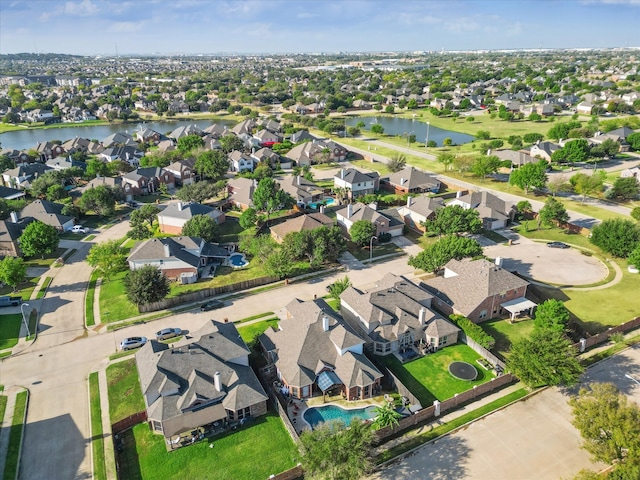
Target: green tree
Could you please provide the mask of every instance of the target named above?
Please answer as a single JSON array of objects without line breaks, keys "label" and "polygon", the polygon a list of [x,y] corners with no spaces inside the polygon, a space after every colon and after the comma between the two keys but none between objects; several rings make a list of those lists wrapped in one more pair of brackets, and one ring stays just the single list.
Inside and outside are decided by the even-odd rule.
[{"label": "green tree", "polygon": [[582,199],[581,204],[584,204],[586,197],[595,193],[601,192],[604,187],[604,182],[606,175],[603,170],[598,170],[600,171],[593,172],[591,176],[584,173],[577,173],[570,178],[570,182],[573,186],[576,193],[582,195]]},{"label": "green tree", "polygon": [[531,187],[532,188],[543,189],[547,180],[546,170],[549,166],[544,160],[536,163],[529,163],[521,166],[512,172],[509,178],[509,182],[511,185],[515,185],[522,189],[527,193]]},{"label": "green tree", "polygon": [[533,144],[539,141],[540,141],[544,138],[542,134],[536,133],[528,133],[523,135],[522,140],[527,144]]},{"label": "green tree", "polygon": [[633,219],[639,222],[640,222],[640,207],[636,207],[634,208],[633,208],[630,214]]},{"label": "green tree", "polygon": [[84,212],[93,211],[101,217],[111,215],[115,212],[116,195],[113,189],[107,185],[102,185],[85,190],[77,203]]},{"label": "green tree", "polygon": [[478,233],[482,227],[482,222],[479,217],[479,212],[474,209],[466,209],[458,205],[451,205],[440,209],[436,210],[433,220],[428,220],[423,223],[428,232],[442,236],[443,235],[465,233]]},{"label": "green tree", "polygon": [[541,224],[550,225],[554,223],[559,224],[567,222],[569,220],[569,216],[564,205],[553,197],[549,197],[539,212],[538,217],[538,227],[539,229]]},{"label": "green tree", "polygon": [[207,242],[213,242],[218,241],[220,234],[220,228],[214,219],[207,215],[195,215],[186,222],[182,228],[182,236],[199,237],[203,239]]},{"label": "green tree", "polygon": [[392,156],[387,164],[388,169],[393,173],[398,172],[404,169],[406,165],[406,155],[398,153]]},{"label": "green tree", "polygon": [[27,225],[19,239],[20,247],[25,256],[30,257],[40,255],[43,259],[46,254],[51,254],[56,252],[59,244],[59,238],[58,231],[52,226],[51,226],[37,220]]},{"label": "green tree", "polygon": [[331,297],[339,302],[340,300],[340,295],[352,285],[347,275],[342,278],[337,280],[328,286],[328,290]]},{"label": "green tree", "polygon": [[640,132],[636,132],[629,135],[626,140],[630,145],[631,149],[635,151],[639,151],[640,149]]},{"label": "green tree", "polygon": [[491,135],[489,131],[479,130],[478,131],[475,136],[477,140],[489,140],[491,139]]},{"label": "green tree", "polygon": [[26,265],[21,257],[15,257],[5,256],[0,262],[0,281],[11,287],[16,291],[16,286],[26,280]]},{"label": "green tree", "polygon": [[560,332],[564,332],[570,317],[570,313],[562,301],[552,299],[548,299],[536,307],[534,323],[535,329],[551,329]]},{"label": "green tree", "polygon": [[376,226],[371,222],[367,220],[359,220],[354,222],[349,230],[349,234],[353,242],[357,245],[362,247],[363,246],[368,245],[371,239],[376,233]]},{"label": "green tree", "polygon": [[114,274],[127,269],[127,260],[128,250],[120,246],[121,241],[116,240],[94,244],[90,249],[86,259],[87,263],[96,269],[105,280],[110,280]]},{"label": "green tree", "polygon": [[59,200],[66,198],[69,195],[62,185],[58,184],[54,184],[47,189],[46,196],[48,200],[53,202]]},{"label": "green tree", "polygon": [[86,162],[86,167],[85,174],[87,178],[92,179],[98,176],[106,176],[109,172],[107,165],[103,162],[99,160],[95,159],[91,159]]},{"label": "green tree", "polygon": [[170,290],[170,282],[161,270],[155,266],[148,264],[138,269],[130,271],[124,279],[124,283],[128,300],[137,305],[142,305],[162,300],[167,296]]},{"label": "green tree", "polygon": [[225,153],[219,150],[205,150],[198,154],[194,165],[194,169],[199,175],[215,180],[222,179],[229,169],[229,162]]},{"label": "green tree", "polygon": [[[568,132],[572,129],[570,123],[557,123],[548,131],[547,136],[552,139],[557,140],[564,139],[568,138]],[[578,128],[580,125],[578,121]]]},{"label": "green tree", "polygon": [[196,149],[204,147],[204,141],[199,135],[195,134],[191,134],[182,137],[178,139],[177,145],[177,149],[184,154],[188,153]]},{"label": "green tree", "polygon": [[372,425],[374,429],[379,430],[386,427],[390,427],[393,429],[399,425],[399,420],[402,416],[395,410],[393,402],[384,402],[382,406],[377,406],[375,410],[376,414],[375,420],[373,421]]},{"label": "green tree", "polygon": [[532,388],[548,385],[554,386],[561,385],[571,386],[576,384],[584,370],[577,358],[577,352],[569,340],[563,333],[551,329],[533,330],[530,336],[514,342],[507,362],[510,370],[522,381],[528,386]]},{"label": "green tree", "polygon": [[523,201],[519,201],[516,205],[516,210],[519,216],[521,217],[528,216],[533,210],[533,208],[531,204],[528,200],[521,200]]},{"label": "green tree", "polygon": [[228,154],[235,150],[243,150],[244,144],[242,140],[233,134],[229,134],[220,138],[220,143],[222,150],[225,154]]},{"label": "green tree", "polygon": [[271,178],[263,178],[258,184],[254,191],[253,198],[253,203],[256,209],[267,214],[267,218],[272,212],[282,208],[288,208],[292,206],[294,202],[290,195],[283,191],[275,180]]},{"label": "green tree", "polygon": [[349,428],[345,428],[344,424],[338,421],[324,423],[312,430],[306,430],[300,437],[301,448],[303,452],[302,465],[305,472],[311,479],[334,480],[350,480],[359,478],[370,471],[372,464],[370,457],[372,437],[372,432],[368,425],[363,422],[356,420],[351,423]]},{"label": "green tree", "polygon": [[632,265],[638,267],[636,268],[640,268],[640,242],[639,242],[635,249],[630,252],[627,260],[628,260],[629,265]]},{"label": "green tree", "polygon": [[443,146],[449,146],[453,145],[453,140],[449,137],[445,137],[443,141]]},{"label": "green tree", "polygon": [[285,278],[291,275],[294,270],[294,263],[287,251],[281,249],[277,249],[270,252],[263,263],[263,268],[268,275],[280,278]]},{"label": "green tree", "polygon": [[617,198],[624,200],[630,200],[636,198],[640,192],[640,185],[635,177],[618,177],[614,182],[612,189],[612,195]]},{"label": "green tree", "polygon": [[465,258],[478,256],[482,254],[482,248],[478,242],[473,238],[463,237],[455,235],[448,235],[443,237],[433,244],[429,246],[417,255],[409,258],[408,264],[415,268],[430,272],[436,272],[444,266],[449,261],[454,258],[458,260]]},{"label": "green tree", "polygon": [[239,220],[240,226],[244,229],[248,229],[256,226],[258,219],[257,211],[253,208],[248,208],[240,215]]},{"label": "green tree", "polygon": [[595,460],[611,464],[640,465],[640,408],[632,402],[611,383],[592,383],[586,388],[581,388],[578,395],[569,400],[573,417],[572,424],[579,430],[583,440],[582,448],[591,454]]},{"label": "green tree", "polygon": [[179,199],[185,202],[191,202],[202,203],[210,198],[216,197],[226,186],[226,180],[219,180],[216,182],[212,182],[205,180],[192,183],[185,185],[177,191],[176,196]]},{"label": "green tree", "polygon": [[552,161],[563,161],[575,163],[576,162],[584,162],[589,156],[589,145],[587,139],[576,139],[567,142],[561,149],[555,151],[552,155]]},{"label": "green tree", "polygon": [[482,155],[477,157],[471,167],[471,170],[473,174],[480,177],[484,180],[486,176],[496,172],[500,167],[501,160],[496,156],[490,156]]},{"label": "green tree", "polygon": [[604,221],[592,229],[590,240],[593,244],[616,257],[623,258],[628,257],[629,253],[635,249],[640,241],[640,225],[629,220],[623,219],[610,219]]},{"label": "green tree", "polygon": [[377,123],[372,125],[370,131],[375,134],[380,135],[382,135],[384,132],[384,127],[380,124]]},{"label": "green tree", "polygon": [[455,155],[451,153],[444,152],[437,155],[437,161],[442,164],[445,168],[445,172],[451,169],[455,161]]}]

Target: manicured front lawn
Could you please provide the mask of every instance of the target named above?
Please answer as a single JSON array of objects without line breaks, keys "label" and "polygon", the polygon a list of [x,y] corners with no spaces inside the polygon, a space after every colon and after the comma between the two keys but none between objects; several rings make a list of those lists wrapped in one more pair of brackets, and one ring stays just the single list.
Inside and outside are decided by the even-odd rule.
[{"label": "manicured front lawn", "polygon": [[126,319],[139,315],[137,306],[130,302],[127,297],[123,279],[129,271],[123,271],[113,276],[111,280],[107,281],[103,281],[100,287],[100,295],[99,302],[101,323],[108,323]]},{"label": "manicured front lawn", "polygon": [[45,258],[37,257],[31,257],[26,260],[25,263],[27,267],[50,267],[55,260],[64,254],[64,252],[67,250],[63,248],[59,248],[54,252],[43,257]]},{"label": "manicured front lawn", "polygon": [[253,341],[254,339],[265,331],[270,327],[278,328],[277,327],[279,320],[276,316],[259,322],[254,323],[244,326],[239,326],[238,331],[240,335],[247,345],[251,348],[254,342]]},{"label": "manicured front lawn", "polygon": [[141,411],[145,410],[145,406],[138,378],[136,362],[134,358],[116,363],[109,366],[106,372],[107,376],[109,403],[109,413],[112,424]]},{"label": "manicured front lawn", "polygon": [[534,323],[532,319],[524,320],[520,320],[514,323],[509,323],[508,319],[495,319],[479,324],[485,331],[494,338],[496,342],[494,350],[504,357],[509,351],[511,346],[514,342],[524,338],[528,338],[533,330]]},{"label": "manicured front lawn", "polygon": [[[487,382],[493,378],[492,374],[478,365],[476,361],[481,356],[464,344],[458,344],[451,346],[445,347],[435,353],[426,355],[410,362],[403,364],[392,355],[382,357],[384,363],[419,400],[422,405],[426,407],[432,404],[435,399],[442,401],[451,398],[454,394],[463,392],[477,385]],[[472,382],[457,379],[450,375],[448,368],[449,364],[454,361],[464,361],[473,365],[479,373],[476,380]]]},{"label": "manicured front lawn", "polygon": [[359,260],[368,260],[370,257],[375,258],[385,255],[392,254],[402,254],[403,250],[391,242],[380,244],[373,244],[373,252],[372,256],[368,247],[359,247],[349,241],[349,251]]},{"label": "manicured front lawn", "polygon": [[21,314],[0,315],[0,350],[11,348],[18,343],[20,330],[23,319]]},{"label": "manicured front lawn", "polygon": [[[132,428],[133,439],[127,438],[124,455],[129,462],[121,465],[121,477],[130,480],[142,479],[146,480],[195,479],[205,478],[209,480],[242,480],[267,479],[272,474],[276,474],[293,467],[298,463],[300,456],[294,443],[277,415],[271,412],[242,427],[218,437],[170,452],[166,451],[163,437],[151,432],[146,424],[140,424]],[[212,442],[213,448],[208,447]]]}]

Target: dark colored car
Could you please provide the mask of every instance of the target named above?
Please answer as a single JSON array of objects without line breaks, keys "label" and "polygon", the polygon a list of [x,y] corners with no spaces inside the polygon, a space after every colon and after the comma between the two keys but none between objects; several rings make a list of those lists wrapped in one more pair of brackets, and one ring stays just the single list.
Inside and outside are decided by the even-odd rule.
[{"label": "dark colored car", "polygon": [[223,302],[219,300],[211,300],[201,305],[200,309],[202,310],[200,311],[208,311],[216,309],[221,308],[225,305],[224,304]]},{"label": "dark colored car", "polygon": [[566,249],[570,248],[569,245],[565,244],[566,243],[555,241],[557,242],[551,242],[547,243],[547,246],[551,248],[555,248]]}]

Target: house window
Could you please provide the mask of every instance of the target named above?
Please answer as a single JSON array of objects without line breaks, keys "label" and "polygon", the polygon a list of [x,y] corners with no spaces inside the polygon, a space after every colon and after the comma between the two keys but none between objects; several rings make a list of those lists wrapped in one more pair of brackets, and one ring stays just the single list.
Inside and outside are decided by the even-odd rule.
[{"label": "house window", "polygon": [[487,316],[487,310],[482,310],[480,313],[479,318],[482,319],[486,318]]},{"label": "house window", "polygon": [[162,432],[162,426],[161,422],[154,420],[152,420],[152,429],[157,432]]},{"label": "house window", "polygon": [[364,387],[363,388],[363,397],[365,398],[369,397],[370,393],[370,386],[366,386]]},{"label": "house window", "polygon": [[241,409],[236,412],[236,419],[239,420],[250,416],[250,407],[244,407],[246,408]]},{"label": "house window", "polygon": [[446,336],[442,337],[441,337],[439,341],[439,345],[446,345],[448,341],[448,337]]}]

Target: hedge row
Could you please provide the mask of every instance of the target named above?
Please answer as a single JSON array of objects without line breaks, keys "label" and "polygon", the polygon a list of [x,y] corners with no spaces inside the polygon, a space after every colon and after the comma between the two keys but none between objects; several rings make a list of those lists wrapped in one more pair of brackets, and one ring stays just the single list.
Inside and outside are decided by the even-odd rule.
[{"label": "hedge row", "polygon": [[484,331],[481,327],[462,315],[453,314],[448,317],[461,329],[462,329],[467,336],[486,349],[491,350],[495,344],[495,339]]}]

